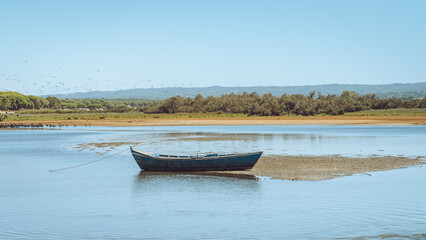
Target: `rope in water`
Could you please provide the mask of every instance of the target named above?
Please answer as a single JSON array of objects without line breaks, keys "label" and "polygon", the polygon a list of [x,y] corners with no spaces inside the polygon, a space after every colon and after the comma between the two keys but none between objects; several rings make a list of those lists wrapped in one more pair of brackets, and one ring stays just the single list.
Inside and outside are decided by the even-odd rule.
[{"label": "rope in water", "polygon": [[62,168],[51,170],[49,170],[49,172],[53,172],[65,170],[79,167],[101,161],[119,154],[124,152],[129,150],[127,149],[127,147],[125,150],[121,151],[103,158],[99,159],[89,162],[81,164],[68,167]]}]

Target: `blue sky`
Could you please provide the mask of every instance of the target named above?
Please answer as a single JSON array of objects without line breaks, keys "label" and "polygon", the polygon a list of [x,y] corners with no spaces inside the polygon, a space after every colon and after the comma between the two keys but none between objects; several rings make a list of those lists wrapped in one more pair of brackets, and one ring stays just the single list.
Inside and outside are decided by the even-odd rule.
[{"label": "blue sky", "polygon": [[311,1],[303,0],[285,1],[251,0],[155,1],[42,1],[0,0],[0,91],[9,90],[32,94],[65,93],[94,90],[109,90],[158,87],[198,87],[211,86],[304,85],[338,83],[347,84],[376,84],[424,82],[426,75],[426,1],[359,0],[353,1]]}]

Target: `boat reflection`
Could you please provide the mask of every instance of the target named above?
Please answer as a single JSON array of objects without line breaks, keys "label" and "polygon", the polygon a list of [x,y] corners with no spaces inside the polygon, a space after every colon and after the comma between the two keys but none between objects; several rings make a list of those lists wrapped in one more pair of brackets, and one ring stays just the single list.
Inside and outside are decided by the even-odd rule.
[{"label": "boat reflection", "polygon": [[198,172],[194,171],[186,172],[178,172],[156,171],[143,171],[142,169],[136,177],[136,181],[142,181],[146,179],[158,178],[159,177],[173,178],[177,178],[180,176],[209,176],[222,177],[239,179],[254,180],[259,180],[259,178],[245,171],[235,172],[236,171],[231,172],[217,171],[203,171]]},{"label": "boat reflection", "polygon": [[260,194],[259,194],[261,183],[255,176],[243,173],[239,174],[235,174],[218,172],[168,172],[146,171],[140,171],[134,178],[134,196],[135,202],[142,204],[146,204],[147,198],[153,198],[162,194],[166,191],[170,194],[170,200],[185,202],[188,198],[197,196],[203,198],[207,197],[213,199],[221,198],[229,200],[241,197],[259,200]]}]

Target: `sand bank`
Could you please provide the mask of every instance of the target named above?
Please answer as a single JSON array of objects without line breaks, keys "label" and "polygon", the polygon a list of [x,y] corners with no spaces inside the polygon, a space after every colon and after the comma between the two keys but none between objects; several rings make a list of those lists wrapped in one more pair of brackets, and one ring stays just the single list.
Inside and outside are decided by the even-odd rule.
[{"label": "sand bank", "polygon": [[45,121],[27,120],[2,122],[0,125],[15,124],[29,125],[34,124],[41,124],[49,126],[110,126],[114,127],[129,126],[192,126],[215,125],[426,125],[426,116],[311,116],[307,117],[297,116],[282,116],[280,117],[240,117],[218,118],[163,118],[141,119],[108,119],[86,120],[53,120]]},{"label": "sand bank", "polygon": [[426,162],[424,157],[411,158],[391,156],[372,156],[367,158],[363,158],[336,156],[284,156],[272,155],[270,156],[263,156],[251,171],[242,171],[226,172],[226,174],[241,174],[270,177],[275,179],[296,180],[303,180],[310,181],[325,180],[355,174],[382,171],[403,168],[410,166],[422,165]]}]

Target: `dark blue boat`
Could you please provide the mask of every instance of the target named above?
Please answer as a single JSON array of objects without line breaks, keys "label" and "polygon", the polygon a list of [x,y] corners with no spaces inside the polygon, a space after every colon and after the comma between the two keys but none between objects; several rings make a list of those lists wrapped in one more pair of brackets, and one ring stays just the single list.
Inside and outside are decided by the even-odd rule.
[{"label": "dark blue boat", "polygon": [[149,171],[213,171],[236,170],[242,170],[251,169],[257,162],[262,154],[262,152],[258,152],[238,154],[209,154],[190,156],[167,155],[144,152],[136,150],[131,147],[130,149],[134,158],[141,169]]}]

